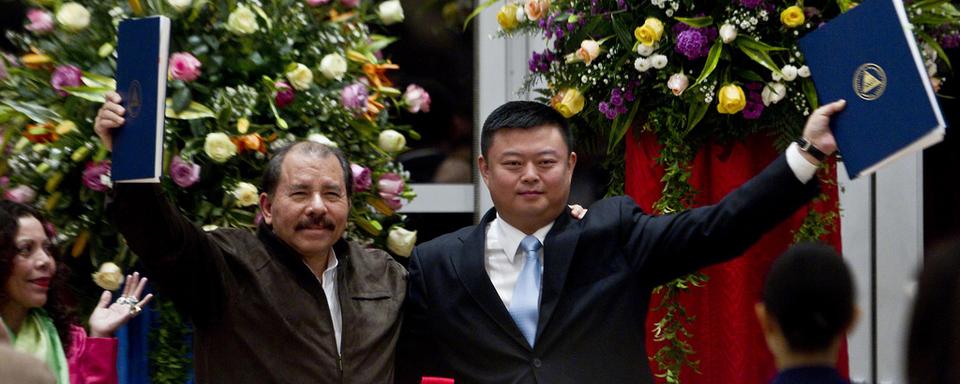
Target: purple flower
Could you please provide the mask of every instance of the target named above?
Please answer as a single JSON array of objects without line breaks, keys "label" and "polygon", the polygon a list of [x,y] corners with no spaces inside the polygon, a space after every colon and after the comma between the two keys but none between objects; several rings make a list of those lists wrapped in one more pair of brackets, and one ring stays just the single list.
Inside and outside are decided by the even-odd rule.
[{"label": "purple flower", "polygon": [[367,109],[367,101],[368,94],[367,87],[362,83],[358,82],[344,87],[341,92],[341,102],[344,107],[355,112],[362,112]]},{"label": "purple flower", "polygon": [[85,169],[82,174],[82,183],[88,188],[94,191],[100,192],[104,192],[110,189],[111,186],[110,175],[111,166],[109,161],[98,161],[94,162],[88,162]]},{"label": "purple flower", "polygon": [[762,102],[748,101],[745,106],[742,112],[744,119],[752,120],[759,119],[764,109],[764,106]]},{"label": "purple flower", "polygon": [[53,16],[45,10],[37,8],[32,8],[27,13],[27,17],[30,23],[24,27],[33,33],[40,34],[50,32],[54,29],[54,25]]},{"label": "purple flower", "polygon": [[61,89],[64,87],[73,87],[80,86],[82,83],[81,79],[82,73],[78,67],[71,65],[62,65],[56,67],[51,77],[51,84],[60,96],[66,96],[69,94]]},{"label": "purple flower", "polygon": [[685,55],[690,60],[694,60],[708,55],[709,51],[709,42],[707,37],[698,29],[687,29],[678,34],[675,49],[678,53]]},{"label": "purple flower", "polygon": [[394,210],[400,209],[403,205],[400,197],[404,189],[404,181],[400,176],[391,172],[383,174],[379,179],[377,188],[382,199]]},{"label": "purple flower", "polygon": [[955,32],[953,33],[944,33],[940,35],[938,40],[943,48],[948,49],[954,49],[960,47],[960,33]]},{"label": "purple flower", "polygon": [[183,188],[187,188],[195,184],[199,179],[201,169],[199,165],[182,160],[179,156],[174,156],[170,165],[170,175],[175,184]]},{"label": "purple flower", "polygon": [[353,179],[353,186],[354,192],[361,192],[369,190],[372,184],[371,173],[370,169],[351,162],[351,168]]},{"label": "purple flower", "polygon": [[295,92],[293,88],[287,83],[283,81],[278,81],[273,84],[277,90],[275,96],[275,103],[278,108],[284,108],[293,102],[295,98]]},{"label": "purple flower", "polygon": [[745,7],[750,9],[754,9],[763,4],[763,0],[739,0],[740,4]]}]

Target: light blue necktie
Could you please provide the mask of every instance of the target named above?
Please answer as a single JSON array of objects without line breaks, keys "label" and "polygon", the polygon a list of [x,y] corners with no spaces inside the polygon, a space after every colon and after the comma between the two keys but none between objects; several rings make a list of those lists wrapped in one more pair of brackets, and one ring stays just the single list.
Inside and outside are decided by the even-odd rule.
[{"label": "light blue necktie", "polygon": [[539,303],[541,288],[541,272],[539,254],[541,243],[535,236],[527,236],[519,243],[525,254],[525,263],[518,277],[509,311],[516,324],[530,345],[534,346],[539,314]]}]

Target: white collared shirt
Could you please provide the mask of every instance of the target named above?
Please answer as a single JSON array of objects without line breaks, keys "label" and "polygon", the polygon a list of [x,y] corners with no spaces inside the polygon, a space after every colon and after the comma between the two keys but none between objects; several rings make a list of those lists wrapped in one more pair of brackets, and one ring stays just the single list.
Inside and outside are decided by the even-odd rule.
[{"label": "white collared shirt", "polygon": [[[486,231],[485,254],[485,269],[490,279],[506,308],[510,307],[514,289],[521,271],[525,263],[525,257],[517,256],[523,252],[520,248],[520,243],[526,234],[507,223],[498,217],[489,223]],[[543,244],[546,235],[553,226],[552,222],[531,234]],[[544,248],[541,246],[539,253],[541,264],[541,273],[543,266]]]},{"label": "white collared shirt", "polygon": [[[338,353],[341,351],[342,325],[342,319],[340,303],[338,298],[337,275],[337,267],[339,263],[334,251],[331,249],[327,267],[322,274],[322,279],[318,278],[324,292],[329,309],[332,321]],[[315,276],[318,275],[311,269]]]}]

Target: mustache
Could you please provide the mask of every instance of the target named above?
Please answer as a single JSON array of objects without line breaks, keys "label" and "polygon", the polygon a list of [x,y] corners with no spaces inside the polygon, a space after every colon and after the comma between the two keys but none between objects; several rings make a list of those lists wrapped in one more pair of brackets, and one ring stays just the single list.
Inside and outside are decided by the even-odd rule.
[{"label": "mustache", "polygon": [[320,217],[310,217],[299,222],[294,229],[298,230],[312,228],[316,228],[329,229],[331,230],[336,228],[336,224],[331,218],[326,216]]}]

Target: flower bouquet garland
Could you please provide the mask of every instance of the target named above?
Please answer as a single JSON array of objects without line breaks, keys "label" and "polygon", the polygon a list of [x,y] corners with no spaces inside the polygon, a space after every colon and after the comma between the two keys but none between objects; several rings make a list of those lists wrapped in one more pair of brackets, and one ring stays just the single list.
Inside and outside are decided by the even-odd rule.
[{"label": "flower bouquet garland", "polygon": [[407,138],[419,138],[413,129],[390,122],[399,114],[428,112],[431,96],[416,84],[393,85],[389,73],[399,68],[379,52],[395,39],[377,33],[385,26],[403,21],[404,15],[399,1],[325,0],[168,0],[84,1],[35,0],[28,9],[24,33],[9,35],[22,51],[0,57],[0,123],[3,129],[0,189],[4,197],[43,208],[57,228],[57,243],[74,258],[89,258],[92,267],[103,266],[95,281],[109,289],[114,276],[136,261],[102,211],[110,187],[110,156],[93,133],[93,120],[106,92],[114,89],[116,30],[121,19],[162,14],[172,19],[166,117],[163,189],[186,216],[202,228],[231,227],[254,228],[261,218],[257,210],[259,178],[271,152],[291,142],[306,139],[340,147],[352,162],[354,192],[348,237],[408,257],[416,240],[416,232],[405,229],[398,209],[415,196],[407,184],[409,176],[394,157],[405,149]]},{"label": "flower bouquet garland", "polygon": [[[528,63],[529,73],[521,91],[533,91],[571,121],[578,139],[607,154],[607,169],[614,175],[608,192],[619,195],[623,190],[622,140],[629,129],[653,132],[663,147],[657,161],[664,169],[662,198],[653,206],[660,213],[687,209],[696,193],[689,184],[690,165],[698,149],[709,141],[739,140],[757,131],[773,135],[780,150],[801,132],[806,116],[820,104],[797,43],[801,36],[857,4],[848,0],[826,1],[739,0],[709,1],[687,0],[506,0],[497,11],[498,36],[508,38],[522,33],[544,37],[548,49],[533,53]],[[907,1],[907,10],[935,90],[946,80],[939,68],[951,68],[944,50],[960,46],[960,12],[948,1],[942,0]],[[678,382],[682,366],[697,367],[689,358],[693,351],[685,340],[690,336],[682,324],[692,319],[671,297],[707,280],[703,274],[694,274],[658,288],[666,291],[660,304],[667,314],[655,324],[654,339],[668,344],[652,357],[659,364],[659,376],[667,382]],[[811,211],[796,237],[813,239],[829,232],[837,214]],[[476,8],[471,17],[498,1],[490,0]]]}]

